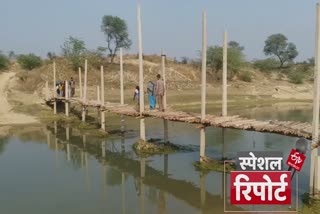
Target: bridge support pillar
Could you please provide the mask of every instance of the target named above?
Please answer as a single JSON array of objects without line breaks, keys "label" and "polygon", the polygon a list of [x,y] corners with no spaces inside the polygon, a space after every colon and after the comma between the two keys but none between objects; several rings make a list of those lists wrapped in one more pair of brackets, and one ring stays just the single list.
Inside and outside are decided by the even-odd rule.
[{"label": "bridge support pillar", "polygon": [[82,109],[82,122],[85,122],[86,118],[86,108],[83,104]]},{"label": "bridge support pillar", "polygon": [[205,154],[205,149],[206,145],[205,140],[205,128],[201,128],[200,133],[200,162],[204,161],[205,157],[206,157]]},{"label": "bridge support pillar", "polygon": [[[313,115],[312,138],[312,144],[313,146],[318,144],[319,136],[319,111],[320,103],[319,105],[320,87],[320,25],[320,7],[319,2],[316,7],[316,30],[315,61],[314,78],[313,95]],[[316,149],[312,149],[311,153],[310,176],[310,181],[309,185],[310,189],[310,195],[314,197],[317,192],[316,191],[316,184],[319,178],[318,174],[317,173],[317,164],[318,148],[314,148]]]},{"label": "bridge support pillar", "polygon": [[[101,112],[101,128],[104,132],[106,130],[105,125],[105,110],[104,112],[103,108],[105,104],[104,87],[104,69],[102,65],[101,68],[101,106],[100,104],[101,108],[100,110]],[[100,99],[99,100],[100,102]]]},{"label": "bridge support pillar", "polygon": [[65,81],[65,113],[68,118],[69,114],[69,100],[68,102],[69,96],[69,86],[68,81]]},{"label": "bridge support pillar", "polygon": [[222,89],[222,116],[227,116],[227,32],[224,32],[223,45],[223,71],[222,78],[223,82]]}]

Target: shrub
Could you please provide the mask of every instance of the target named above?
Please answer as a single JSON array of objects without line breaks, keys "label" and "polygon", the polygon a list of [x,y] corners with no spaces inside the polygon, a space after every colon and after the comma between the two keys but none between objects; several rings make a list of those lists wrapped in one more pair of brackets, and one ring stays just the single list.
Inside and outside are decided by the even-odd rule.
[{"label": "shrub", "polygon": [[304,74],[298,71],[294,71],[294,72],[289,73],[288,78],[289,78],[289,82],[296,84],[300,84],[303,83],[305,77]]},{"label": "shrub", "polygon": [[42,59],[40,57],[33,54],[29,54],[27,55],[19,55],[17,59],[18,64],[24,69],[29,70],[31,70],[42,65]]},{"label": "shrub", "polygon": [[9,60],[7,56],[3,54],[0,54],[0,70],[3,70],[8,69],[9,64]]},{"label": "shrub", "polygon": [[240,80],[247,82],[252,82],[252,75],[249,71],[245,71],[241,73],[239,77]]},{"label": "shrub", "polygon": [[86,52],[85,42],[77,38],[71,36],[64,42],[63,46],[61,46],[63,56],[68,60],[70,65],[72,66],[73,70],[77,71],[80,66],[81,68],[84,63],[84,59],[83,57]]},{"label": "shrub", "polygon": [[255,67],[256,68],[260,70],[261,71],[266,72],[270,72],[270,71],[279,67],[279,62],[276,60],[272,58],[269,58],[267,59],[253,61],[255,62],[253,63]]}]

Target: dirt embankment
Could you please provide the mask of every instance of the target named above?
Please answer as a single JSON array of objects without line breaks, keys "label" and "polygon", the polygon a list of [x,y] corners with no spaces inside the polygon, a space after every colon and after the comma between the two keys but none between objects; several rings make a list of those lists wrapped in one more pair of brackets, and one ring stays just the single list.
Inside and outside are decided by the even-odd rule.
[{"label": "dirt embankment", "polygon": [[[13,72],[3,72],[1,73],[0,74],[0,125],[17,124],[24,124],[37,123],[38,121],[37,119],[31,116],[19,113],[17,113],[13,111],[13,107],[8,101],[8,96],[10,89],[15,83],[15,73]],[[19,92],[20,93],[16,93],[19,95],[18,99],[22,102],[28,100],[28,102],[32,102],[33,98],[30,101],[30,97],[23,96],[23,94]]]}]

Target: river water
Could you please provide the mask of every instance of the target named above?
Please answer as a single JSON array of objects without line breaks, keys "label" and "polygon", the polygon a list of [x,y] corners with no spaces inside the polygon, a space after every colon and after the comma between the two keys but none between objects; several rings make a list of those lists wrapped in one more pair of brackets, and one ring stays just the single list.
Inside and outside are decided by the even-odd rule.
[{"label": "river water", "polygon": [[[60,122],[26,127],[12,127],[6,137],[1,138],[0,145],[0,166],[1,172],[0,195],[0,213],[11,214],[66,213],[70,214],[131,213],[223,213],[224,209],[240,211],[249,210],[288,210],[290,206],[233,206],[229,204],[229,177],[228,173],[224,184],[224,174],[220,172],[203,173],[196,170],[192,163],[199,160],[199,148],[200,130],[193,124],[166,122],[160,119],[146,118],[147,138],[157,138],[162,139],[167,135],[170,142],[182,145],[189,145],[194,151],[147,157],[138,156],[132,149],[132,144],[139,139],[139,119],[123,117],[126,131],[123,136],[119,131],[121,127],[121,117],[108,114],[106,122],[110,135],[104,138],[95,136],[88,131],[80,130]],[[212,158],[235,157],[237,151],[282,151],[285,160],[291,149],[295,147],[296,138],[273,134],[208,127],[206,131],[206,155]],[[310,121],[312,110],[308,108],[302,109],[293,108],[283,111],[265,110],[258,112],[244,112],[243,116],[266,119],[299,120]],[[303,168],[293,179],[292,192],[292,208],[301,207],[302,194],[308,192],[310,159],[308,157]],[[224,187],[226,195],[224,198]],[[168,127],[167,132],[164,127]]]}]

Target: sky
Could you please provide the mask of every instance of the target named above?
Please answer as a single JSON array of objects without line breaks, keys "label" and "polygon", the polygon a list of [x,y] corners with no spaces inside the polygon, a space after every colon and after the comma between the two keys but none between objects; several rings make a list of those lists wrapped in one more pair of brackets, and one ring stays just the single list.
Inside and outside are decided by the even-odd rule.
[{"label": "sky", "polygon": [[159,54],[163,47],[169,57],[180,59],[185,56],[191,58],[197,57],[197,51],[201,49],[202,27],[202,12],[206,9],[207,15],[208,45],[222,45],[223,30],[228,31],[228,40],[235,40],[245,47],[244,53],[247,60],[266,58],[263,52],[264,42],[270,34],[281,33],[287,37],[289,42],[295,43],[300,54],[295,61],[301,61],[314,56],[315,48],[315,20],[317,0],[188,0],[65,0],[0,0],[0,50],[7,52],[12,50],[17,54],[33,53],[45,57],[48,51],[61,55],[61,45],[70,35],[84,40],[88,49],[95,49],[99,46],[106,46],[106,40],[100,28],[103,15],[111,15],[118,16],[127,22],[130,38],[133,44],[125,53],[138,53],[137,28],[137,3],[141,3],[143,50],[144,54]]}]

